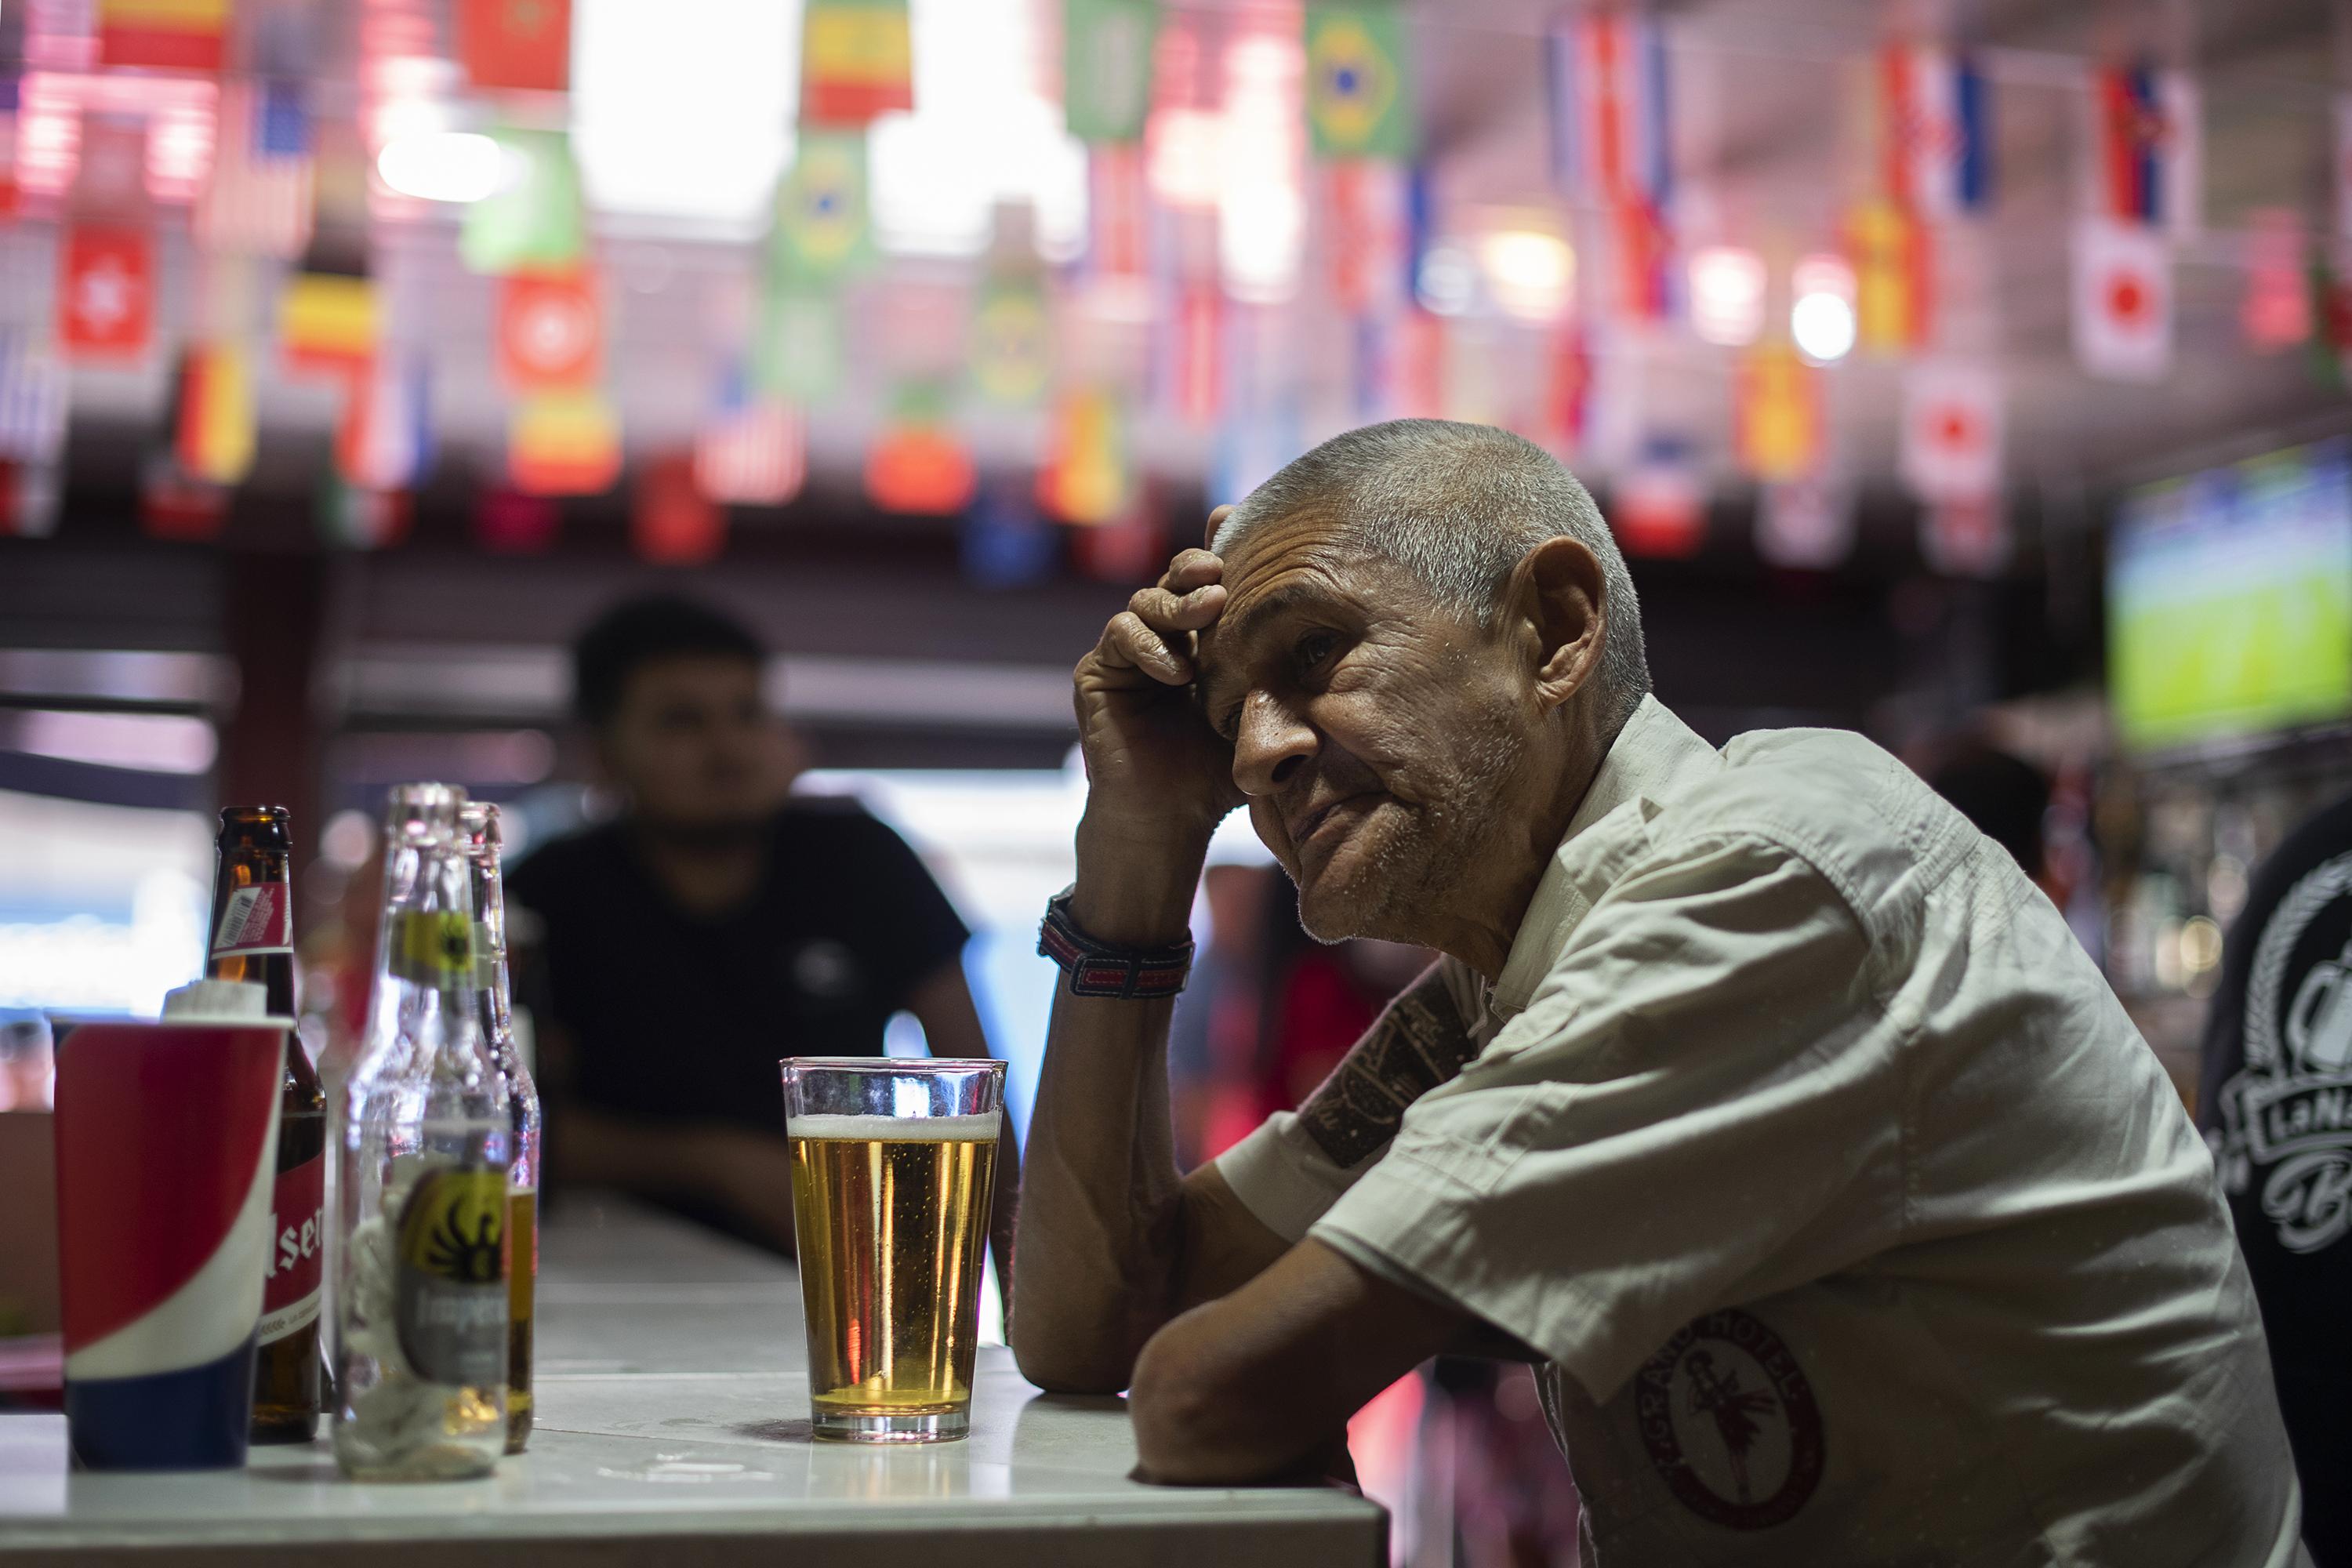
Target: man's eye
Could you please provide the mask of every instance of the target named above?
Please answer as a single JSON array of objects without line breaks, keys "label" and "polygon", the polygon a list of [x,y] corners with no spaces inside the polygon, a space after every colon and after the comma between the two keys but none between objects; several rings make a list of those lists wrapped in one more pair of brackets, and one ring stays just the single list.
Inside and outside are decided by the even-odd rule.
[{"label": "man's eye", "polygon": [[1328,659],[1337,649],[1339,639],[1336,635],[1328,632],[1317,632],[1309,634],[1299,641],[1297,650],[1297,659],[1301,669],[1311,671]]}]

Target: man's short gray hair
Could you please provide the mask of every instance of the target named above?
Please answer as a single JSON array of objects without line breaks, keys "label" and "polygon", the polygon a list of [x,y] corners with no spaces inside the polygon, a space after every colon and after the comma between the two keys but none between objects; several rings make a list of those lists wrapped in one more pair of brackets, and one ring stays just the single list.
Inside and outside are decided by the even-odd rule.
[{"label": "man's short gray hair", "polygon": [[1608,628],[1596,679],[1604,733],[1613,734],[1651,689],[1638,603],[1629,571],[1604,520],[1587,489],[1553,456],[1514,434],[1490,426],[1429,419],[1405,419],[1361,427],[1329,439],[1285,467],[1247,496],[1222,522],[1211,548],[1227,556],[1263,521],[1309,510],[1325,516],[1341,550],[1397,563],[1426,586],[1444,606],[1491,627],[1513,569],[1528,551],[1554,537],[1573,537],[1591,551],[1602,567]]}]

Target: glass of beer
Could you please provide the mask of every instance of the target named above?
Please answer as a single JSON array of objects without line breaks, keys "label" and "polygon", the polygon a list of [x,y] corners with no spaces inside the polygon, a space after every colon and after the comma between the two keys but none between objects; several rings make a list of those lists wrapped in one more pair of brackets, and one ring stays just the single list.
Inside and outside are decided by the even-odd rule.
[{"label": "glass of beer", "polygon": [[924,1442],[960,1438],[967,1435],[984,1247],[992,1205],[1005,1066],[994,1060],[800,1058],[781,1062],[815,1437],[867,1442]]}]

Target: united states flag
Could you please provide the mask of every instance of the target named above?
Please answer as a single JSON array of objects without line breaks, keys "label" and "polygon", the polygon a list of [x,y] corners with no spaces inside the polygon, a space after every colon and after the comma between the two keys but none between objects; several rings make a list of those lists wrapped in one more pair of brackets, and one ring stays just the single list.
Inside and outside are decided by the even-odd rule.
[{"label": "united states flag", "polygon": [[312,232],[315,171],[310,121],[299,84],[277,80],[228,82],[221,89],[219,136],[210,179],[194,214],[196,237],[205,247],[280,258],[298,258],[308,245]]},{"label": "united states flag", "polygon": [[778,505],[788,501],[800,489],[805,475],[805,426],[800,409],[781,398],[749,392],[740,370],[730,373],[711,419],[698,437],[692,459],[695,484],[710,500],[737,504]]},{"label": "united states flag", "polygon": [[65,367],[51,351],[46,335],[23,327],[0,327],[0,460],[41,465],[52,462],[63,447],[68,400]]}]

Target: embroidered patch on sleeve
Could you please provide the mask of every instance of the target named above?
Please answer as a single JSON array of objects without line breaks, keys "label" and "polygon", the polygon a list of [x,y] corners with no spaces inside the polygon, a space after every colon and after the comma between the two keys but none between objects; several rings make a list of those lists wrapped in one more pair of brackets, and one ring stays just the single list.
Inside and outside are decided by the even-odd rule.
[{"label": "embroidered patch on sleeve", "polygon": [[1423,1094],[1454,1077],[1479,1050],[1450,995],[1441,968],[1433,966],[1392,1002],[1297,1112],[1298,1121],[1326,1155],[1343,1169],[1354,1166],[1388,1142],[1397,1131],[1406,1109]]}]

